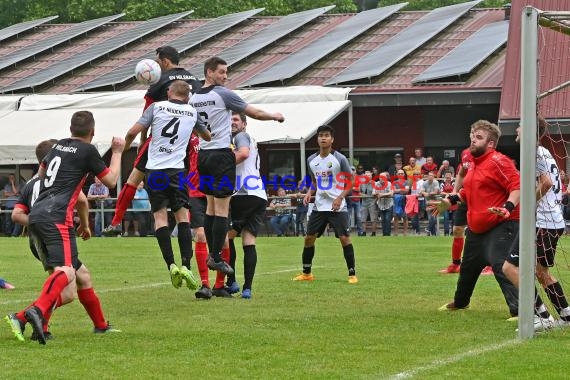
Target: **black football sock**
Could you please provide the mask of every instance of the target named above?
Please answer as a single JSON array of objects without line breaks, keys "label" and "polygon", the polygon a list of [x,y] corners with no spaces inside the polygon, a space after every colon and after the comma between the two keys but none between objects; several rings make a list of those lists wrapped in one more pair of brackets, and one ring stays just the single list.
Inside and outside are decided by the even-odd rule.
[{"label": "black football sock", "polygon": [[[560,316],[561,311],[569,306],[563,290],[559,282],[555,282],[545,288],[548,297],[551,302],[554,306]],[[570,320],[570,317],[566,316],[561,316],[561,319]]]},{"label": "black football sock", "polygon": [[210,254],[214,260],[214,261],[218,262],[222,261],[220,253],[224,244],[228,229],[228,218],[226,217],[214,216],[212,228],[212,249],[210,252]]},{"label": "black football sock", "polygon": [[249,245],[243,247],[244,253],[244,282],[243,289],[251,289],[256,267],[257,259],[256,245]]},{"label": "black football sock", "polygon": [[170,265],[175,263],[174,258],[171,241],[171,234],[169,228],[166,226],[160,228],[155,231],[155,236],[157,240],[164,260],[166,264],[168,269],[170,269]]},{"label": "black football sock", "polygon": [[355,259],[353,246],[354,245],[350,244],[348,245],[343,247],[343,252],[347,267],[349,276],[354,276],[355,274]]},{"label": "black football sock", "polygon": [[309,247],[304,247],[302,255],[303,273],[307,274],[311,273],[312,262],[315,252],[315,248],[316,247],[313,246]]},{"label": "black football sock", "polygon": [[230,253],[229,264],[234,270],[234,274],[230,275],[227,275],[227,279],[226,281],[227,285],[230,285],[236,281],[235,272],[236,253],[235,242],[234,244],[234,239],[229,239],[229,245]]},{"label": "black football sock", "polygon": [[535,313],[542,318],[549,318],[550,314],[546,308],[536,288],[535,289]]},{"label": "black football sock", "polygon": [[191,232],[190,223],[186,222],[178,223],[178,241],[182,262],[182,266],[190,268],[191,259],[193,255],[192,242],[192,236]]}]

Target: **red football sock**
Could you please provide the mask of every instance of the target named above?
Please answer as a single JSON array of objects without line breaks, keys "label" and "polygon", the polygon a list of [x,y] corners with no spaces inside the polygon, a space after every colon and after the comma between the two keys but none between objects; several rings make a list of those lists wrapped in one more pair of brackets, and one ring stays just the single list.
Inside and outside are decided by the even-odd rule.
[{"label": "red football sock", "polygon": [[102,329],[106,327],[107,323],[104,317],[102,308],[98,297],[92,287],[87,289],[78,289],[77,292],[79,300],[87,312],[93,323],[96,328]]},{"label": "red football sock", "polygon": [[66,273],[62,271],[58,270],[48,277],[43,286],[42,291],[39,298],[34,302],[34,306],[38,307],[42,313],[42,315],[46,315],[51,308],[57,300],[61,297],[61,293],[68,284],[68,279]]},{"label": "red football sock", "polygon": [[61,306],[62,305],[62,301],[61,294],[57,299],[54,305],[43,315],[44,319],[43,328],[43,332],[48,331],[49,321],[51,318],[52,314],[55,310],[57,308]]},{"label": "red football sock", "polygon": [[463,237],[459,238],[453,238],[452,249],[452,260],[455,261],[461,261],[463,248],[464,244],[464,239]]},{"label": "red football sock", "polygon": [[[216,275],[216,279],[214,287],[216,288],[220,288],[224,287],[225,275],[223,272],[218,271]],[[230,253],[229,247],[225,248],[222,248],[221,255],[222,260],[227,263],[229,263]]]},{"label": "red football sock", "polygon": [[125,213],[131,202],[134,198],[136,192],[137,186],[130,185],[127,181],[121,190],[117,200],[114,216],[111,223],[114,226],[121,224]]},{"label": "red football sock", "polygon": [[28,309],[33,306],[35,305],[33,303],[29,305],[26,308],[21,311],[16,313],[15,315],[17,319],[24,323],[26,323],[25,312]]},{"label": "red football sock", "polygon": [[195,253],[197,265],[202,284],[209,287],[209,269],[207,266],[207,255],[208,257],[207,242],[195,242]]}]

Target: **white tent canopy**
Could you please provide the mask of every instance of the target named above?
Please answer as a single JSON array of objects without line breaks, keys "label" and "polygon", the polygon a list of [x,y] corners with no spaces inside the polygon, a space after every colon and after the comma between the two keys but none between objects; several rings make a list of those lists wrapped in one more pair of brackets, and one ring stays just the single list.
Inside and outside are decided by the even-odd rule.
[{"label": "white tent canopy", "polygon": [[6,96],[0,96],[0,112],[4,114],[5,112],[3,111],[13,111],[17,110],[18,106],[18,101],[23,97],[21,96],[16,96],[8,95]]},{"label": "white tent canopy", "polygon": [[[69,122],[72,114],[78,110],[85,109],[93,112],[96,123],[93,143],[103,155],[108,149],[113,136],[124,136],[126,132],[137,120],[141,113],[144,103],[144,91],[127,91],[90,94],[56,95],[31,95],[23,97],[17,111],[13,111],[21,97],[0,97],[0,129],[3,137],[0,143],[0,165],[36,163],[34,151],[36,144],[40,141],[52,138],[63,138],[69,136]],[[304,154],[304,141],[313,136],[318,126],[332,120],[342,112],[350,107],[351,102],[346,99],[351,88],[329,88],[313,86],[298,86],[285,88],[235,91],[248,102],[268,111],[279,111],[285,115],[286,121],[282,123],[255,120],[250,118],[248,122],[248,130],[259,143],[299,143]]]}]

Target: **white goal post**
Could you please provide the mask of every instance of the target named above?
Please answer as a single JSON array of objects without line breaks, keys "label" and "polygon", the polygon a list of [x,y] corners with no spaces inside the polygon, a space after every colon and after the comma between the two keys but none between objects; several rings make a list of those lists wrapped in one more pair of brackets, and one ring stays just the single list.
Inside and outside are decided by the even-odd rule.
[{"label": "white goal post", "polygon": [[520,124],[524,129],[521,134],[520,146],[521,170],[520,228],[519,239],[519,267],[520,271],[519,286],[519,329],[518,335],[520,339],[527,339],[534,336],[533,320],[534,312],[535,288],[536,238],[536,177],[535,179],[537,132],[537,106],[538,100],[545,97],[570,85],[570,80],[538,95],[538,25],[566,34],[570,35],[570,27],[559,20],[570,20],[570,11],[542,11],[527,5],[523,10],[522,14],[521,43],[521,75]]}]

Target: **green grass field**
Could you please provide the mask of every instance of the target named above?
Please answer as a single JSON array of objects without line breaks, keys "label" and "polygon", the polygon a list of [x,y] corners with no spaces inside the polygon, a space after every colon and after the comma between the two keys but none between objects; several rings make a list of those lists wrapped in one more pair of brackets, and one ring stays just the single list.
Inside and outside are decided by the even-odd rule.
[{"label": "green grass field", "polygon": [[[437,308],[452,299],[457,275],[439,275],[437,271],[448,264],[451,239],[444,237],[357,237],[353,239],[357,261],[358,285],[348,285],[345,266],[338,240],[328,236],[318,240],[313,271],[317,280],[311,283],[292,283],[291,278],[300,271],[302,238],[265,238],[258,239],[258,263],[252,299],[215,299],[199,302],[187,288],[174,289],[154,238],[95,239],[79,243],[82,260],[90,269],[107,317],[123,333],[94,336],[91,322],[78,301],[55,311],[50,328],[55,337],[45,347],[28,340],[22,343],[14,339],[5,321],[0,324],[0,379],[32,378],[167,379],[176,377],[210,379],[446,379],[568,379],[566,362],[570,346],[570,330],[556,330],[523,342],[516,340],[515,323],[505,321],[509,315],[495,280],[490,276],[480,278],[469,311],[441,312]],[[22,308],[36,297],[45,277],[40,265],[31,255],[24,238],[0,238],[0,275],[18,287],[12,291],[0,291],[0,312],[2,316]],[[556,270],[555,274],[569,281],[570,275],[567,270]],[[238,280],[241,280],[241,252],[238,248]]]}]

